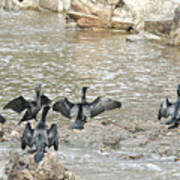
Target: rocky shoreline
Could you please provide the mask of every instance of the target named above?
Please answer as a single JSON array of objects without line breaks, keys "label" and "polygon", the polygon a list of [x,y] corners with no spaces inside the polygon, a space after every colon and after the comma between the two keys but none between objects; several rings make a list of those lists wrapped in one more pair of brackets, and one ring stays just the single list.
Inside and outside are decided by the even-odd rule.
[{"label": "rocky shoreline", "polygon": [[[161,157],[166,157],[173,156],[175,161],[179,161],[180,157],[180,145],[179,141],[180,135],[180,130],[178,129],[169,130],[166,125],[163,125],[158,122],[152,122],[144,123],[143,121],[137,120],[138,121],[128,122],[122,121],[120,125],[116,123],[111,121],[104,121],[100,122],[96,121],[92,121],[87,123],[84,130],[69,130],[66,126],[59,128],[60,138],[60,147],[63,143],[79,148],[89,148],[96,149],[103,154],[108,154],[109,151],[121,150],[125,152],[130,152],[133,154],[125,154],[119,159],[128,160],[132,160],[143,159],[146,154],[155,154]],[[66,169],[62,167],[55,154],[46,153],[45,157],[42,162],[38,165],[33,162],[32,154],[26,152],[20,151],[22,152],[11,153],[5,157],[5,159],[0,161],[2,162],[1,172],[4,168],[4,175],[10,178],[12,175],[16,180],[23,176],[29,179],[37,178],[40,179],[46,179],[43,172],[46,172],[47,179],[70,179],[77,180],[80,178],[75,176],[70,172]],[[0,140],[6,147],[6,143],[10,143],[16,145],[20,142],[20,138],[24,127],[18,127],[14,129],[12,124],[7,123],[4,125],[2,125],[1,129],[4,133],[3,138],[2,136]],[[56,171],[52,168],[56,166]],[[57,170],[62,173],[57,173]],[[61,148],[58,149],[61,151]]]},{"label": "rocky shoreline", "polygon": [[99,31],[103,29],[106,30],[122,31],[129,32],[136,35],[127,39],[131,41],[135,41],[140,39],[145,40],[149,39],[161,41],[162,39],[166,44],[173,45],[179,45],[180,43],[179,27],[180,11],[180,1],[176,0],[169,1],[167,0],[147,0],[143,1],[137,0],[132,1],[128,0],[62,0],[2,0],[0,3],[0,8],[10,11],[11,10],[23,9],[24,10],[33,10],[42,11],[46,9],[53,12],[62,13],[66,19],[67,27],[72,27],[89,28],[93,30]]}]

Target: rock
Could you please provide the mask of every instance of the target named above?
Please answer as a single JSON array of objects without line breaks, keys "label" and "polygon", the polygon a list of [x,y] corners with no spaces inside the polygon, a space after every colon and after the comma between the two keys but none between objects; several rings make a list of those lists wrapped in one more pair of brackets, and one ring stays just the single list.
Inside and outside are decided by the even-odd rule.
[{"label": "rock", "polygon": [[[61,3],[59,5],[59,0],[39,0],[39,5],[44,8],[47,9],[51,10],[52,11],[56,11],[57,13],[58,9],[62,10],[63,8],[63,7],[62,3]],[[62,2],[61,0],[60,3],[61,1]]]},{"label": "rock", "polygon": [[12,10],[17,9],[17,7],[15,3],[14,4],[14,0],[1,0],[0,3],[0,8],[4,8],[3,9],[8,11]]},{"label": "rock", "polygon": [[112,28],[119,29],[123,29],[129,31],[131,29],[133,29],[134,24],[132,20],[130,19],[124,19],[117,17],[113,17],[112,20]]},{"label": "rock", "polygon": [[68,11],[71,7],[71,0],[39,0],[39,5],[43,8],[51,10],[51,11],[60,12]]},{"label": "rock", "polygon": [[96,16],[92,15],[88,15],[78,12],[69,12],[66,14],[68,14],[70,18],[74,19],[79,27],[87,28],[94,27],[102,27],[106,28],[106,23],[104,23]]},{"label": "rock", "polygon": [[[104,4],[99,2],[95,2],[79,0],[72,0],[71,7],[74,13],[72,15],[71,13],[71,18],[72,18],[76,21],[78,26],[87,28],[88,27],[97,27],[110,28],[111,26],[111,17],[112,11],[111,6],[106,3]],[[77,13],[81,13],[83,14],[83,18],[82,16],[78,18],[75,16],[73,15],[77,12]],[[68,13],[69,15],[69,12]]]},{"label": "rock", "polygon": [[174,19],[173,19],[175,23],[179,23],[180,21],[180,6],[177,6],[174,12]]},{"label": "rock", "polygon": [[108,2],[108,4],[113,5],[117,5],[119,2],[119,0],[107,0]]},{"label": "rock", "polygon": [[150,33],[145,32],[141,32],[141,33],[129,35],[126,37],[126,40],[130,42],[143,41],[147,40],[160,41],[165,40],[161,38],[163,37],[161,37]]},{"label": "rock", "polygon": [[139,155],[132,155],[126,156],[122,159],[127,160],[136,160],[140,159],[144,157],[142,154],[137,154]]},{"label": "rock", "polygon": [[70,180],[79,180],[81,179],[77,176],[76,176],[71,172],[64,168],[59,162],[59,161],[55,155],[49,154],[46,153],[44,159],[38,164],[34,163],[33,156],[28,154],[21,154],[15,153],[10,155],[8,159],[9,159],[5,166],[5,174],[7,177],[7,179],[16,180],[25,180],[23,179],[32,180],[36,179],[41,180],[50,180],[48,179],[59,180],[63,179]]},{"label": "rock", "polygon": [[155,17],[157,18],[153,18],[151,19],[145,20],[144,25],[144,30],[150,33],[157,34],[155,35],[165,36],[169,35],[170,31],[171,31],[171,27],[173,22],[173,19],[172,18],[160,17]]},{"label": "rock", "polygon": [[170,33],[168,41],[168,44],[178,46],[180,45],[180,6],[179,6],[175,9],[174,14],[173,22],[172,24]]},{"label": "rock", "polygon": [[[97,27],[97,23],[99,28],[101,27],[106,28],[116,27],[117,29],[123,26],[123,30],[127,25],[127,21],[121,21],[123,20],[118,21],[115,19],[125,18],[129,19],[128,22],[133,22],[133,27],[137,32],[144,30],[144,22],[146,18],[145,29],[149,32],[157,33],[158,31],[163,34],[163,33],[168,34],[170,29],[169,21],[166,20],[167,18],[172,17],[173,11],[178,2],[174,0],[170,2],[167,0],[161,1],[163,0],[154,0],[153,2],[149,0],[142,1],[140,0],[106,0],[108,1],[102,0],[91,1],[83,0],[72,0],[71,9],[75,12],[83,13],[85,17],[81,20],[75,19],[75,21],[79,21],[78,24],[82,27]],[[151,16],[155,17],[164,16],[166,21],[160,19],[156,19],[156,23],[158,20],[158,24],[154,25],[154,18],[150,26]],[[94,25],[92,20],[91,22],[86,15],[91,15],[96,16],[99,20],[98,24],[96,20]],[[116,25],[119,21],[120,25]],[[150,30],[153,28],[154,31]],[[157,31],[154,29],[157,28]],[[123,25],[121,24],[126,23]]]},{"label": "rock", "polygon": [[13,0],[14,4],[21,9],[26,10],[39,10],[39,0]]},{"label": "rock", "polygon": [[115,17],[124,18],[128,18],[132,20],[133,20],[133,15],[131,11],[128,7],[124,6],[120,8],[120,7],[114,9],[112,13],[112,18]]}]

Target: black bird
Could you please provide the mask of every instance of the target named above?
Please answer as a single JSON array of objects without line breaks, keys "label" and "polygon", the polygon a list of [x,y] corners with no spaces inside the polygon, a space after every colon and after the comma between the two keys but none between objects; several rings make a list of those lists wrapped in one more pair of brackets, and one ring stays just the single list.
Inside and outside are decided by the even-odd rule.
[{"label": "black bird", "polygon": [[1,114],[0,117],[0,123],[4,124],[6,120]]},{"label": "black bird", "polygon": [[50,108],[49,106],[45,106],[42,113],[42,117],[35,128],[36,129],[32,129],[30,123],[27,123],[26,127],[24,131],[23,135],[21,139],[21,148],[25,150],[26,146],[32,147],[34,145],[36,148],[36,152],[34,156],[34,159],[36,163],[38,163],[43,159],[45,151],[45,148],[48,147],[54,146],[54,148],[57,152],[58,148],[58,138],[59,138],[58,134],[57,125],[53,123],[49,129],[48,128],[46,124],[46,117],[48,112]]},{"label": "black bird", "polygon": [[180,85],[178,85],[177,90],[177,101],[173,103],[168,100],[168,98],[166,98],[164,102],[160,105],[160,108],[158,114],[158,119],[160,120],[162,117],[167,118],[170,116],[172,118],[164,124],[174,124],[167,129],[170,129],[175,128],[179,126],[180,114]]},{"label": "black bird", "polygon": [[59,112],[64,116],[70,119],[75,116],[76,120],[69,128],[72,129],[83,129],[84,127],[84,125],[87,121],[87,117],[92,118],[103,112],[107,110],[111,110],[116,108],[120,108],[121,106],[121,102],[113,100],[109,98],[98,96],[93,102],[89,103],[87,102],[86,97],[86,92],[88,88],[89,87],[83,87],[82,90],[82,95],[81,102],[75,104],[71,102],[66,98],[60,100],[56,102],[53,106],[53,110]]},{"label": "black bird", "polygon": [[9,102],[8,103],[8,104],[4,106],[4,109],[11,109],[18,113],[20,113],[26,109],[27,109],[21,120],[18,123],[19,126],[23,121],[27,121],[32,119],[36,119],[36,117],[38,113],[43,105],[48,105],[51,101],[48,97],[42,94],[41,96],[41,84],[39,84],[35,89],[36,95],[36,99],[34,101],[30,101],[26,100],[23,96],[20,96],[14,99]]}]

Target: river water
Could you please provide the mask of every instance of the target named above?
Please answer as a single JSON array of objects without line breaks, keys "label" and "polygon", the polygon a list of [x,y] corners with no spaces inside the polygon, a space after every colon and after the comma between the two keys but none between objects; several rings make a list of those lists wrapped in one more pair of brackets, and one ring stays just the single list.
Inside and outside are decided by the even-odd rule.
[{"label": "river water", "polygon": [[[114,111],[100,115],[96,118],[100,120],[105,119],[117,121],[117,123],[123,120],[131,121],[140,119],[146,122],[151,121],[157,121],[157,111],[160,103],[166,95],[172,99],[176,99],[176,87],[180,80],[180,48],[170,47],[154,42],[139,41],[135,42],[127,42],[125,34],[76,30],[65,28],[65,23],[60,15],[53,13],[26,11],[28,12],[10,12],[0,11],[0,77],[1,81],[0,92],[0,106],[3,107],[7,101],[21,94],[30,99],[34,96],[33,90],[37,83],[43,83],[43,92],[53,100],[56,100],[66,96],[73,101],[78,101],[80,97],[80,90],[82,86],[90,86],[87,94],[89,100],[93,100],[97,95],[104,95],[121,101],[124,107],[119,111]],[[104,156],[96,150],[88,149],[76,148],[65,145],[61,145],[61,150],[58,155],[65,166],[87,180],[92,180],[95,176],[98,180],[140,179],[169,179],[180,179],[179,171],[180,167],[173,163],[172,158],[162,159],[152,155],[148,158],[141,161],[121,161],[117,158],[119,153],[124,153],[119,151],[114,152],[110,158]],[[14,113],[10,111],[1,111],[6,116],[8,116],[8,120],[17,122],[19,117]],[[70,123],[64,118],[59,123],[60,126]],[[61,116],[53,115],[50,116],[56,121]]]}]

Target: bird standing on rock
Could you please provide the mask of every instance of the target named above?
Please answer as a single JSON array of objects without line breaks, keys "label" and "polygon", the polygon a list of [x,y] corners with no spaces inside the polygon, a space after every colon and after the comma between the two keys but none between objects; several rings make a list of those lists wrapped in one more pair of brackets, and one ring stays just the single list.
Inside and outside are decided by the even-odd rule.
[{"label": "bird standing on rock", "polygon": [[48,112],[50,108],[49,106],[45,106],[42,113],[42,117],[41,119],[36,126],[34,130],[28,122],[23,133],[23,135],[21,139],[21,148],[25,150],[26,146],[32,147],[34,145],[36,149],[36,151],[34,157],[35,162],[38,163],[43,159],[45,151],[45,148],[48,147],[54,146],[54,148],[57,152],[58,148],[58,144],[59,138],[57,126],[56,124],[52,124],[50,128],[48,130],[48,127],[46,123],[46,117]]},{"label": "bird standing on rock", "polygon": [[81,102],[77,103],[76,104],[71,102],[66,98],[60,100],[56,102],[53,106],[53,110],[59,112],[64,116],[70,119],[75,116],[76,120],[69,128],[70,129],[82,129],[84,128],[84,124],[87,122],[87,118],[92,118],[103,112],[107,110],[111,110],[116,108],[120,108],[121,106],[121,102],[113,100],[109,98],[98,96],[93,102],[89,103],[87,102],[86,97],[86,92],[88,88],[89,87],[83,87],[82,90],[82,95]]},{"label": "bird standing on rock", "polygon": [[23,96],[20,96],[14,99],[9,102],[8,103],[8,104],[4,106],[4,109],[11,109],[18,113],[20,113],[26,109],[27,109],[21,120],[18,123],[19,126],[23,121],[27,121],[33,119],[37,120],[36,119],[36,117],[38,113],[43,105],[48,105],[51,101],[48,97],[42,94],[41,96],[41,89],[42,85],[40,83],[35,89],[36,97],[34,101],[30,101],[26,100]]}]

